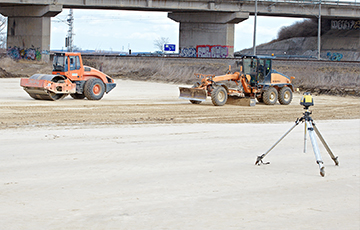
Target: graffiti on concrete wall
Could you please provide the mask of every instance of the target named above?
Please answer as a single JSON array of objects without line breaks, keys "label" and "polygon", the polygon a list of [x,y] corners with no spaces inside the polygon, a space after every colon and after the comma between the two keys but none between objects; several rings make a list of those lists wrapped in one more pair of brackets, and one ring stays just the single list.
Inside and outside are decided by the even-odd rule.
[{"label": "graffiti on concrete wall", "polygon": [[339,53],[335,53],[327,52],[327,56],[329,60],[334,61],[339,61],[343,58],[343,54]]},{"label": "graffiti on concrete wall", "polygon": [[40,61],[41,59],[41,51],[39,51],[39,49],[30,48],[28,49],[24,48],[20,48],[15,46],[16,47],[9,47],[7,50],[7,55],[13,59],[17,60],[21,59],[34,60]]},{"label": "graffiti on concrete wall", "polygon": [[197,57],[204,57],[221,58],[225,58],[229,56],[229,50],[227,49],[231,48],[230,46],[212,45],[199,45],[196,47],[197,53]]},{"label": "graffiti on concrete wall", "polygon": [[229,56],[229,49],[228,51],[229,47],[227,46],[213,46],[211,49],[211,51],[212,57],[225,58]]},{"label": "graffiti on concrete wall", "polygon": [[189,47],[191,48],[181,48],[180,56],[183,57],[197,57],[197,55],[196,48],[195,48]]},{"label": "graffiti on concrete wall", "polygon": [[229,48],[233,48],[231,46],[211,45],[199,45],[195,47],[181,48],[180,51],[180,56],[185,57],[199,57],[218,58],[225,58],[229,56]]},{"label": "graffiti on concrete wall", "polygon": [[197,53],[197,57],[211,57],[211,50],[209,46],[198,46],[196,47]]},{"label": "graffiti on concrete wall", "polygon": [[331,29],[338,30],[360,30],[360,20],[331,20]]}]

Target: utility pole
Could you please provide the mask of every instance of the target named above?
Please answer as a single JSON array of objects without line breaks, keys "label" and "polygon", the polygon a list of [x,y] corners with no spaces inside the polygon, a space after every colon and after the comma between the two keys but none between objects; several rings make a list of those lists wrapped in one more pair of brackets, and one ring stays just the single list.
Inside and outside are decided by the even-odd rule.
[{"label": "utility pole", "polygon": [[69,27],[67,36],[65,42],[65,46],[67,47],[67,51],[69,52],[73,52],[73,38],[75,34],[73,32],[73,21],[74,23],[73,11],[71,8],[70,11],[68,15],[67,22],[67,23]]},{"label": "utility pole", "polygon": [[255,10],[254,25],[253,44],[253,54],[255,57],[256,53],[256,35],[257,19],[257,0],[255,0]]},{"label": "utility pole", "polygon": [[319,9],[318,24],[318,52],[317,59],[320,60],[320,56],[321,42],[321,0],[319,0]]}]

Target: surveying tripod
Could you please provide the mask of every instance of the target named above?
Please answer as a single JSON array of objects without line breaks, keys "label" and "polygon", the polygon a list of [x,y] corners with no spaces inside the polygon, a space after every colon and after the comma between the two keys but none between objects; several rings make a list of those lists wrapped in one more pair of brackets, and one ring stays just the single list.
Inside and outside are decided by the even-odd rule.
[{"label": "surveying tripod", "polygon": [[255,164],[256,165],[267,164],[262,161],[265,156],[283,139],[301,122],[305,122],[304,139],[304,153],[306,153],[306,144],[307,132],[308,130],[311,141],[316,160],[316,162],[319,166],[320,170],[320,174],[323,178],[325,175],[325,171],[323,162],[320,153],[317,143],[315,133],[316,133],[332,159],[337,167],[339,165],[338,158],[334,156],[334,155],[319,131],[310,115],[313,113],[309,110],[309,106],[313,105],[312,97],[305,93],[300,103],[302,105],[304,105],[305,112],[303,114],[304,116],[296,120],[294,125],[271,147],[267,152],[257,157]]}]

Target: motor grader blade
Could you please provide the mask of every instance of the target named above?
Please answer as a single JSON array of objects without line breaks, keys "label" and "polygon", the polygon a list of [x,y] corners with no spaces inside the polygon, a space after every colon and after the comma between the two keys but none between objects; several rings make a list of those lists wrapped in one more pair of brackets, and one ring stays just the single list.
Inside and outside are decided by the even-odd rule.
[{"label": "motor grader blade", "polygon": [[179,99],[184,99],[196,101],[205,101],[207,96],[206,90],[197,88],[193,88],[179,87],[180,93]]},{"label": "motor grader blade", "polygon": [[56,75],[36,74],[27,79],[25,78],[21,79],[20,84],[24,89],[32,98],[42,100],[58,100],[62,99],[71,93],[76,93],[76,84],[74,84],[70,81],[62,76]]}]

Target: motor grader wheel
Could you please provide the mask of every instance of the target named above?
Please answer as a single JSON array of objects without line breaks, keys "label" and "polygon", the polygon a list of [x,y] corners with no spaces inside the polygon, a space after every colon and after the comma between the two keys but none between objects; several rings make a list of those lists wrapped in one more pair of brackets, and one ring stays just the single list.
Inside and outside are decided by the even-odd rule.
[{"label": "motor grader wheel", "polygon": [[216,88],[211,92],[211,97],[212,103],[216,106],[222,106],[227,102],[228,96],[227,91],[224,87],[220,86]]},{"label": "motor grader wheel", "polygon": [[270,88],[266,90],[263,94],[263,102],[267,105],[274,105],[278,99],[278,94],[277,90],[273,87],[270,87]]},{"label": "motor grader wheel", "polygon": [[88,100],[99,100],[103,97],[105,90],[105,86],[103,82],[100,79],[96,78],[92,78],[88,80],[87,80],[84,87],[84,94]]},{"label": "motor grader wheel", "polygon": [[285,105],[287,105],[291,103],[293,96],[291,89],[289,87],[285,86],[286,87],[281,88],[279,92],[278,99],[280,103],[280,104]]}]

